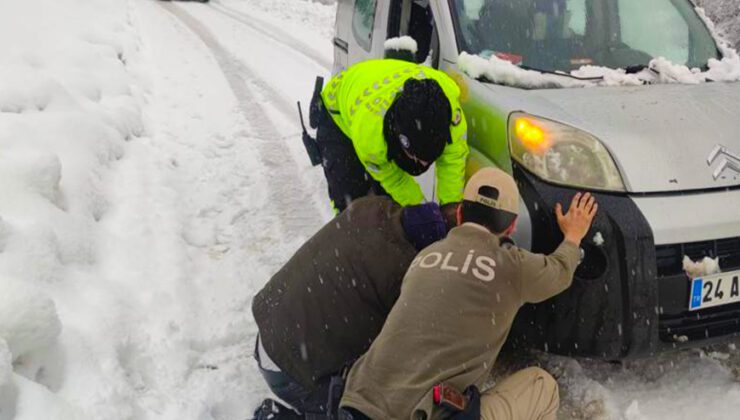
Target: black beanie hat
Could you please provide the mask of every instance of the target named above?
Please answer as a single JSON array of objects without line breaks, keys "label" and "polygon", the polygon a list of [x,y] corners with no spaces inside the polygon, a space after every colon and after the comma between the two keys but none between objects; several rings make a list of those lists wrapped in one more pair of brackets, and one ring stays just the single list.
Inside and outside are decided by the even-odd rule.
[{"label": "black beanie hat", "polygon": [[446,145],[451,142],[450,129],[452,112],[449,100],[439,84],[434,79],[425,79],[421,80],[410,78],[404,83],[403,90],[388,110],[384,123],[384,132],[391,156],[398,156],[402,149],[406,149],[410,153],[420,159],[431,162],[436,160],[442,153]]}]

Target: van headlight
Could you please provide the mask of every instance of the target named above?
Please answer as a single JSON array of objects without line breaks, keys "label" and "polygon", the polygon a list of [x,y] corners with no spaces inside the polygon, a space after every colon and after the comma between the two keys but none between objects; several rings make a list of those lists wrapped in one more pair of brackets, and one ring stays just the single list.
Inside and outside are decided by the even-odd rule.
[{"label": "van headlight", "polygon": [[621,192],[626,190],[622,178],[614,160],[608,151],[598,139],[588,133],[566,125],[523,113],[513,113],[509,121],[509,134],[512,157],[525,168],[544,180],[561,185],[588,189]]}]

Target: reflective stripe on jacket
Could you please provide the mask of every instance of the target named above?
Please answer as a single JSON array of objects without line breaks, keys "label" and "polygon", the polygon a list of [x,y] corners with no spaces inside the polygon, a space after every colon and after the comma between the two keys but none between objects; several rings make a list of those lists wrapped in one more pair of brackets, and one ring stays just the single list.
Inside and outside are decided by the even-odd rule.
[{"label": "reflective stripe on jacket", "polygon": [[413,178],[388,159],[388,149],[383,133],[383,121],[386,112],[408,78],[433,79],[439,83],[450,102],[452,113],[450,128],[452,143],[447,145],[442,154],[436,161],[437,183],[437,195],[441,204],[462,201],[465,178],[465,166],[468,153],[466,120],[459,102],[460,90],[456,83],[444,73],[426,66],[399,60],[384,59],[365,61],[352,66],[330,80],[322,92],[322,99],[337,125],[352,141],[358,157],[369,174],[382,185],[395,201],[404,206],[423,203],[424,199],[421,189]]}]

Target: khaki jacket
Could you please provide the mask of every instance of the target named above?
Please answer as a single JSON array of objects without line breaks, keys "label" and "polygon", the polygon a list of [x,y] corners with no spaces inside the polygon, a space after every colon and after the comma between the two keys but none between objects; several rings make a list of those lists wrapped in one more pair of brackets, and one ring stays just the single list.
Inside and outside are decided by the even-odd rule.
[{"label": "khaki jacket", "polygon": [[502,248],[497,237],[481,226],[469,223],[453,229],[447,238],[425,249],[414,259],[403,281],[400,297],[392,309],[381,332],[370,348],[351,369],[341,405],[352,407],[375,419],[444,418],[444,413],[433,405],[431,390],[434,385],[444,381],[462,391],[472,384],[481,387],[488,378],[501,348],[506,339],[517,311],[525,303],[541,302],[561,292],[570,286],[579,257],[578,247],[565,241],[550,255],[533,254],[518,248]]}]

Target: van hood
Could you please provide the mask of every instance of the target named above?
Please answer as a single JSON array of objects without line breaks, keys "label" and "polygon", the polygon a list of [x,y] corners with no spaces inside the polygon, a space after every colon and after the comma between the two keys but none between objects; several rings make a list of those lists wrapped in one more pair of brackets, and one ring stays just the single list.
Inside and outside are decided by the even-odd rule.
[{"label": "van hood", "polygon": [[731,153],[740,156],[740,83],[718,83],[694,85],[659,85],[632,87],[539,90],[527,91],[517,110],[564,123],[588,132],[603,142],[617,162],[628,191],[643,193],[685,191],[740,186],[740,173],[729,166],[716,180],[713,174],[724,157],[740,166],[740,162],[721,153],[710,166],[708,159],[717,145],[723,145]]}]

